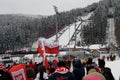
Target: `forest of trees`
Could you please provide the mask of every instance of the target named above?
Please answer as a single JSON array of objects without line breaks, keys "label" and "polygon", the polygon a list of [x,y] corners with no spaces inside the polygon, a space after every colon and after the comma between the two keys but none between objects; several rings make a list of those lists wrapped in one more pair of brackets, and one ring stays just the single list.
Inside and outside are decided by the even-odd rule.
[{"label": "forest of trees", "polygon": [[[24,47],[28,47],[30,48],[35,41],[40,37],[43,37],[48,38],[52,36],[56,33],[55,31],[56,23],[58,27],[58,31],[62,30],[64,27],[69,25],[75,22],[77,17],[78,17],[82,16],[91,12],[94,12],[94,15],[93,15],[89,18],[94,21],[83,28],[83,42],[85,42],[85,44],[91,44],[100,43],[104,44],[105,43],[107,24],[107,19],[108,9],[111,5],[110,0],[104,0],[98,3],[94,3],[84,8],[79,8],[64,12],[58,13],[57,15],[43,16],[32,16],[32,17],[24,15],[15,15],[11,14],[7,15],[0,15],[0,52],[3,51],[3,52],[8,49],[16,50]],[[119,30],[120,24],[120,9],[120,5],[119,0],[111,0],[112,2],[112,6],[116,7],[115,8],[115,15],[114,15],[116,27],[116,34],[119,45],[120,44],[119,40],[120,38],[119,34],[120,28]]]},{"label": "forest of trees", "polygon": [[93,23],[92,23],[89,25],[87,26],[91,26],[90,27],[86,29],[87,25],[84,29],[86,31],[83,31],[84,35],[84,42],[89,45],[90,44],[96,44],[94,43],[102,44],[106,44],[106,39],[107,35],[106,37],[106,32],[108,28],[107,21],[107,19],[111,17],[111,16],[108,11],[109,8],[113,7],[114,9],[113,8],[114,12],[113,17],[115,21],[115,34],[117,42],[118,47],[120,44],[120,33],[119,35],[120,31],[120,1],[118,0],[103,0],[99,2],[97,7],[95,11],[94,10],[94,15],[92,17]]}]

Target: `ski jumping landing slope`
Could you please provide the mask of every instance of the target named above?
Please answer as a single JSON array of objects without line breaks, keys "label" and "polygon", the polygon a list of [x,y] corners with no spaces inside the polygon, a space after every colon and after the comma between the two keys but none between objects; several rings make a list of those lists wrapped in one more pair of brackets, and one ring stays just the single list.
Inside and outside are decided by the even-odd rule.
[{"label": "ski jumping landing slope", "polygon": [[[61,30],[61,32],[58,32],[63,34],[58,38],[59,44],[62,47],[66,46],[69,43],[69,41],[72,36],[74,34],[75,31],[75,25],[78,26],[81,23],[81,21],[79,21],[70,25],[70,26],[66,26],[63,30]],[[81,17],[83,21],[84,20],[85,21],[88,20],[93,13],[92,12],[86,15],[86,16],[83,16]],[[48,40],[48,41],[55,41],[56,38],[56,35],[52,36],[51,38],[45,40]],[[35,42],[35,43],[33,43],[32,48],[37,48],[38,45],[38,41]],[[83,22],[82,25],[85,25],[86,24],[86,22]],[[69,46],[72,47],[74,46],[74,43]],[[80,36],[79,36],[79,39],[81,40]],[[82,26],[80,26],[80,29]],[[64,31],[64,33],[62,33]],[[65,30],[65,31],[64,30]]]}]

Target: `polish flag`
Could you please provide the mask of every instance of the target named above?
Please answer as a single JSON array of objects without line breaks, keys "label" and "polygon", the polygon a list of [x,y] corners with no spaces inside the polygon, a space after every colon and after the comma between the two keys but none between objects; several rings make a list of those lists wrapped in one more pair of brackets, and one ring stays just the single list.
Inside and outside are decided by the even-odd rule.
[{"label": "polish flag", "polygon": [[39,52],[40,56],[44,57],[43,51],[40,45],[40,42],[38,42],[37,52]]},{"label": "polish flag", "polygon": [[46,68],[50,68],[50,66],[47,58],[45,54],[45,53],[44,49],[43,51],[40,45],[40,41],[39,40],[37,50],[42,57],[43,59],[43,64],[44,64]]},{"label": "polish flag", "polygon": [[44,44],[45,52],[49,54],[58,54],[59,52],[59,46],[58,42],[44,42]]}]

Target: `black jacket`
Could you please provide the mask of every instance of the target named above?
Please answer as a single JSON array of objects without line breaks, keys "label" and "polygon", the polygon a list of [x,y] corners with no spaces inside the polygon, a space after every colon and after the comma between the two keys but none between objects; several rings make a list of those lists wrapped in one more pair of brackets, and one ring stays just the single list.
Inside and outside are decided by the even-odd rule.
[{"label": "black jacket", "polygon": [[72,73],[70,72],[62,74],[60,73],[54,73],[54,74],[50,76],[48,80],[76,80]]},{"label": "black jacket", "polygon": [[85,71],[82,65],[80,60],[76,61],[76,62],[74,66],[76,68],[73,70],[73,74],[74,74],[77,80],[82,80],[83,76],[85,75]]},{"label": "black jacket", "polygon": [[49,76],[48,80],[76,80],[75,77],[71,72],[67,71],[68,72],[62,71],[64,72],[56,72],[50,76]]},{"label": "black jacket", "polygon": [[0,80],[12,80],[12,78],[9,74],[8,72],[3,72],[5,71],[0,70]]}]

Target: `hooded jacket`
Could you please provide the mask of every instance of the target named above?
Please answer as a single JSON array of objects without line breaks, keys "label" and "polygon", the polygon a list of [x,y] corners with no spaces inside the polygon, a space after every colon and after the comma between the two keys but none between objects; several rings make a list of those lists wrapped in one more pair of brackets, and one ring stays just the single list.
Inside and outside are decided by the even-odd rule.
[{"label": "hooded jacket", "polygon": [[82,80],[83,76],[85,75],[85,71],[82,64],[80,60],[76,61],[74,65],[75,69],[73,70],[73,74],[74,74],[77,80]]}]

